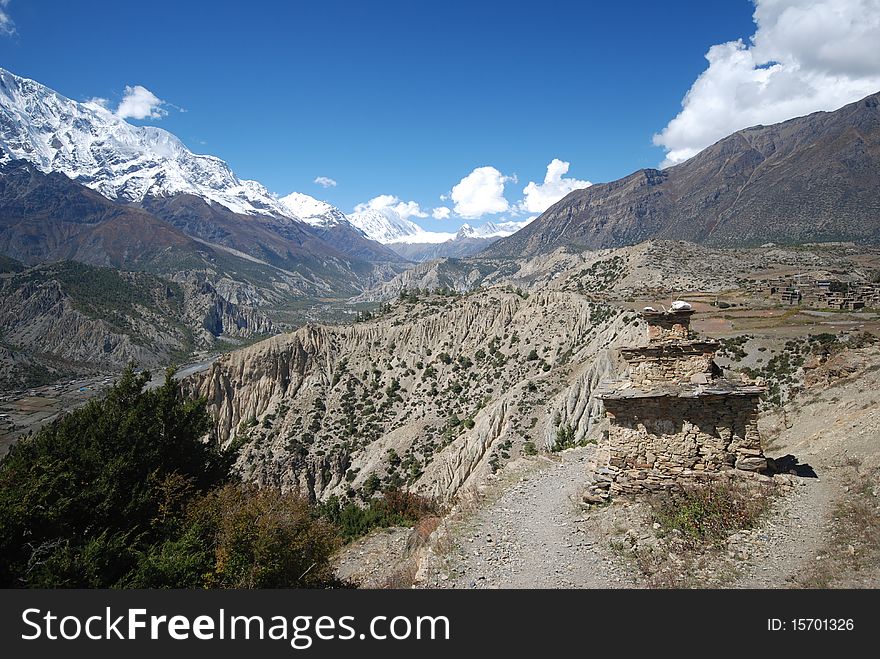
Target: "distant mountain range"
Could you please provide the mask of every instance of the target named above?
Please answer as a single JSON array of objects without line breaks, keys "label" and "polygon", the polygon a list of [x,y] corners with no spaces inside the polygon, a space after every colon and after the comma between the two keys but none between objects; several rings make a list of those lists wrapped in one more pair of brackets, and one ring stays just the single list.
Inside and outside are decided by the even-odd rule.
[{"label": "distant mountain range", "polygon": [[[477,252],[499,236],[511,234],[520,224],[506,223],[462,243],[454,233],[430,232],[390,211],[367,211],[349,216],[330,204],[297,191],[279,199],[258,182],[238,178],[228,165],[216,156],[193,154],[175,135],[157,127],[132,125],[96,102],[78,102],[65,97],[39,83],[0,69],[0,147],[7,160],[25,160],[44,173],[61,173],[112,201],[130,206],[138,205],[195,239],[212,241],[282,267],[303,271],[313,267],[308,261],[348,257],[369,263],[389,264],[392,268],[379,268],[392,275],[408,259],[420,260],[419,248],[408,247],[406,257],[392,246],[398,243],[432,245],[449,242],[449,248],[432,247],[440,255]],[[351,270],[362,276],[363,268],[351,263]],[[127,236],[135,228],[127,226]]]},{"label": "distant mountain range", "polygon": [[838,110],[739,131],[679,165],[665,170],[643,169],[625,178],[572,192],[533,221],[488,223],[474,228],[465,224],[456,233],[428,231],[388,207],[348,213],[299,191],[279,198],[257,182],[239,179],[220,158],[191,153],[178,138],[162,129],[131,125],[97,103],[72,101],[36,82],[0,69],[0,254],[29,266],[66,260],[175,277],[202,272],[230,301],[256,308],[269,303],[273,308],[346,299],[386,282],[419,261],[448,257],[522,258],[567,246],[582,249],[617,247],[652,239],[675,239],[720,246],[847,240],[880,243],[880,95],[875,94]]},{"label": "distant mountain range", "polygon": [[257,182],[239,179],[219,157],[192,154],[176,136],[156,127],[131,125],[97,103],[72,101],[36,82],[0,69],[0,154],[4,170],[14,174],[0,192],[0,249],[8,256],[30,263],[67,258],[98,265],[153,270],[164,273],[203,264],[207,250],[216,249],[294,274],[308,283],[293,290],[314,289],[317,294],[347,296],[406,267],[406,259],[363,234],[336,208],[298,192],[279,200]]},{"label": "distant mountain range", "polygon": [[368,209],[348,215],[348,219],[370,238],[388,246],[398,254],[412,261],[421,261],[444,257],[462,257],[477,254],[500,237],[509,236],[525,226],[534,218],[520,222],[512,221],[494,223],[490,221],[478,227],[472,227],[467,224],[460,227],[456,233],[427,231],[412,221],[402,218],[393,209]]},{"label": "distant mountain range", "polygon": [[686,162],[664,170],[642,169],[622,179],[571,192],[522,230],[491,245],[483,254],[490,257],[518,258],[550,251],[564,245],[590,249],[618,247],[656,238],[684,240],[714,246],[751,246],[769,242],[788,244],[835,241],[880,242],[880,94],[874,94],[832,112],[820,112],[769,126],[758,126],[742,130],[714,144]]}]

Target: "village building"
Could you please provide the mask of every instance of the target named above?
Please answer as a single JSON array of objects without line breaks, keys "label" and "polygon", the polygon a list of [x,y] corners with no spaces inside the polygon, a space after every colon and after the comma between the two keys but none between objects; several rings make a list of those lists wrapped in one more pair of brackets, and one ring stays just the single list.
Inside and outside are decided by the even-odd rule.
[{"label": "village building", "polygon": [[880,283],[863,281],[845,281],[828,278],[818,278],[810,274],[801,274],[788,277],[766,278],[757,280],[758,288],[756,292],[760,292],[786,305],[802,305],[807,307],[820,309],[855,310],[880,307]]},{"label": "village building", "polygon": [[592,468],[593,481],[586,497],[587,501],[597,502],[619,494],[632,494],[675,487],[731,470],[765,472],[769,464],[762,451],[757,423],[759,398],[765,389],[751,382],[726,380],[713,357],[720,344],[715,340],[696,338],[689,327],[694,310],[686,303],[676,302],[670,311],[647,308],[640,314],[647,326],[647,344],[621,349],[620,354],[626,364],[626,375],[619,380],[603,382],[596,395],[602,400],[609,423],[608,433],[599,441]]}]

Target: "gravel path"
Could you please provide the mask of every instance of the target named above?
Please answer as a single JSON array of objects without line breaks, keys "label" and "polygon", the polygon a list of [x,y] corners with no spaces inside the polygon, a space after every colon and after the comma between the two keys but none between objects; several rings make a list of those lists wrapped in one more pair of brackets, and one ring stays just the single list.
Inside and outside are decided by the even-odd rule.
[{"label": "gravel path", "polygon": [[576,503],[576,497],[585,480],[586,462],[591,448],[563,452],[558,461],[544,460],[474,516],[454,527],[456,546],[446,558],[446,569],[433,578],[434,586],[457,588],[607,588],[632,586],[626,572],[609,554],[607,538],[600,537],[582,522],[583,515]]},{"label": "gravel path", "polygon": [[[689,563],[657,533],[643,504],[600,507],[585,514],[576,503],[586,479],[586,464],[592,448],[569,451],[549,457],[538,457],[505,468],[487,491],[484,500],[470,512],[449,518],[443,551],[431,561],[421,585],[428,587],[481,588],[595,588],[660,586],[682,584],[677,587],[784,588],[809,586],[824,574],[837,586],[876,587],[880,580],[880,562],[870,537],[858,534],[869,521],[838,519],[837,503],[853,496],[853,463],[865,474],[880,466],[878,435],[880,372],[867,370],[865,376],[819,391],[789,418],[776,437],[772,456],[797,455],[801,465],[812,464],[818,478],[798,477],[785,487],[758,528],[735,533],[718,554],[705,553],[696,563]],[[640,572],[641,548],[648,549],[655,562],[651,577]]]},{"label": "gravel path", "polygon": [[[589,523],[575,501],[585,481],[585,469],[591,448],[564,452],[557,460],[539,459],[509,482],[497,482],[498,498],[489,497],[476,513],[449,525],[453,545],[440,566],[432,571],[425,586],[449,588],[621,588],[644,587],[645,580],[632,565],[611,550],[608,533],[616,518],[622,529],[631,528],[646,541],[654,533],[624,511],[607,509],[597,513],[614,515],[602,525],[594,517]],[[719,585],[731,588],[780,588],[793,587],[825,551],[833,503],[840,487],[827,471],[823,477],[804,479],[775,502],[766,522],[756,529],[740,532],[731,540],[728,559],[736,569],[733,580]]]},{"label": "gravel path", "polygon": [[735,551],[741,548],[747,552],[749,558],[740,565],[740,575],[729,586],[735,588],[781,588],[792,587],[810,569],[825,550],[831,524],[831,511],[838,487],[829,476],[821,478],[810,478],[800,479],[800,485],[777,500],[768,514],[767,521],[755,530],[737,533],[731,540],[730,547]]}]

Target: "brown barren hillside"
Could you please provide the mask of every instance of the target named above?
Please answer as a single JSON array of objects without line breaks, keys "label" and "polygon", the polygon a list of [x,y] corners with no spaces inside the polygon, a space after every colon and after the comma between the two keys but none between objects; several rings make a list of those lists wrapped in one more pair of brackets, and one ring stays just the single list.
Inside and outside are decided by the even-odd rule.
[{"label": "brown barren hillside", "polygon": [[652,238],[685,240],[715,246],[753,246],[771,242],[787,244],[849,240],[867,243],[880,242],[880,94],[874,94],[833,112],[819,112],[770,126],[757,126],[736,132],[683,163],[664,170],[642,169],[624,178],[572,192],[519,232],[493,244],[482,254],[492,257],[518,258],[548,251],[566,245],[591,249],[628,246]]}]

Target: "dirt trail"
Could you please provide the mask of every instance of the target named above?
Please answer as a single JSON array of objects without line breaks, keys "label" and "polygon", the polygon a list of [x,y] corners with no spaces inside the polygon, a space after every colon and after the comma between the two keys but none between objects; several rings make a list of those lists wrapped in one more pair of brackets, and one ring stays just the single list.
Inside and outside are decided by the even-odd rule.
[{"label": "dirt trail", "polygon": [[741,545],[739,538],[743,538],[749,545],[750,558],[739,565],[740,573],[727,587],[740,588],[783,588],[797,586],[802,578],[814,567],[817,557],[821,556],[827,544],[830,529],[833,503],[840,487],[825,470],[819,478],[804,478],[800,480],[800,485],[775,501],[764,523],[757,529],[735,535],[731,540],[731,548]]},{"label": "dirt trail", "polygon": [[584,485],[586,461],[592,448],[565,451],[557,460],[536,459],[514,483],[496,485],[507,489],[470,518],[450,524],[453,545],[444,557],[443,566],[431,575],[428,585],[455,588],[609,588],[633,586],[625,566],[619,565],[610,552],[607,541],[583,522],[584,515],[576,503],[577,494]]},{"label": "dirt trail", "polygon": [[[758,527],[734,533],[720,550],[707,552],[698,563],[683,563],[668,553],[674,579],[659,583],[679,587],[770,588],[814,587],[818,584],[849,587],[876,587],[880,582],[880,557],[875,540],[880,526],[876,473],[880,463],[880,369],[869,368],[828,388],[819,388],[804,396],[781,425],[765,427],[771,457],[796,456],[799,475],[788,482],[780,478],[781,492]],[[659,528],[653,524],[646,504],[618,502],[586,512],[578,506],[578,496],[585,482],[591,447],[523,460],[507,466],[486,491],[481,503],[451,516],[434,556],[427,562],[420,584],[425,587],[470,588],[601,588],[644,587],[657,582],[642,572],[636,557],[641,548],[660,549],[660,559],[666,561]],[[871,493],[856,493],[854,473],[875,473]],[[840,502],[854,502],[861,517],[841,517]]]},{"label": "dirt trail", "polygon": [[[451,588],[637,588],[646,586],[646,581],[633,563],[611,548],[610,528],[618,531],[612,537],[621,537],[627,531],[649,542],[654,532],[645,513],[636,508],[621,510],[618,505],[585,514],[577,504],[577,496],[584,484],[586,463],[592,448],[563,452],[558,461],[540,459],[495,484],[498,496],[489,495],[478,511],[448,524],[447,553],[429,571],[424,586]],[[819,478],[798,478],[800,484],[776,501],[761,527],[736,534],[731,540],[728,558],[735,567],[732,578],[713,584],[709,574],[703,584],[737,588],[795,588],[826,550],[834,501],[841,491],[834,473],[822,468]]]}]

